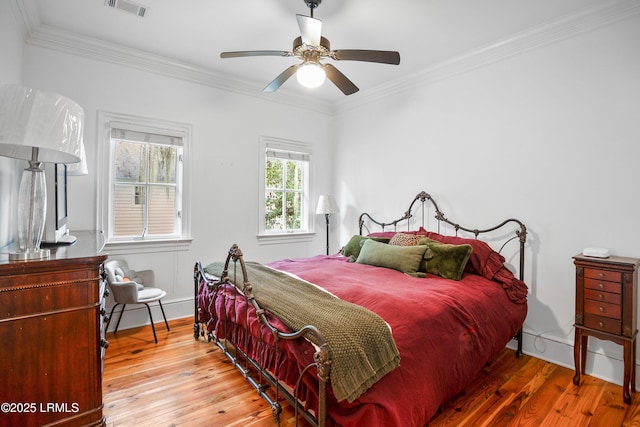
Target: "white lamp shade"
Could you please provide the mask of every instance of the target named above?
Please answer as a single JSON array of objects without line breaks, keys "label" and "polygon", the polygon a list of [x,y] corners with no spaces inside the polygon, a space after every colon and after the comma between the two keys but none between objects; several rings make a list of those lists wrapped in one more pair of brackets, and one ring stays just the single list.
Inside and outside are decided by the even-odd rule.
[{"label": "white lamp shade", "polygon": [[325,70],[318,65],[314,63],[307,63],[299,67],[296,73],[296,77],[299,83],[303,86],[310,88],[314,88],[318,87],[324,83],[326,76]]},{"label": "white lamp shade", "polygon": [[83,142],[81,145],[81,161],[79,162],[69,164],[67,168],[67,175],[72,176],[77,176],[88,175],[88,169],[85,148]]},{"label": "white lamp shade", "polygon": [[336,203],[334,199],[331,195],[320,195],[319,198],[316,210],[316,214],[333,214],[338,212],[338,208]]},{"label": "white lamp shade", "polygon": [[38,148],[38,161],[43,162],[68,163],[75,163],[81,160],[84,114],[82,107],[73,100],[54,93],[48,93],[17,85],[1,85],[0,90],[0,156],[28,160],[32,159],[32,148]]}]

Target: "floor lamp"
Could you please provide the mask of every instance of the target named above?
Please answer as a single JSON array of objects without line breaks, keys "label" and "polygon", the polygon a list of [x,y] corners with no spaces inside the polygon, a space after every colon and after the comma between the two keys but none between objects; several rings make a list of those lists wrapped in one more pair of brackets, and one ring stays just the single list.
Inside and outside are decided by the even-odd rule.
[{"label": "floor lamp", "polygon": [[80,161],[83,147],[82,136],[84,116],[84,111],[76,102],[55,93],[48,93],[17,85],[1,85],[0,90],[0,156],[9,157],[28,161],[28,166],[23,172],[18,197],[18,233],[19,251],[9,253],[9,260],[27,260],[47,258],[51,255],[49,249],[40,249],[46,214],[46,184],[42,162],[63,163],[75,163]]},{"label": "floor lamp", "polygon": [[329,255],[329,231],[330,215],[338,212],[337,205],[331,195],[320,195],[319,198],[316,211],[316,214],[324,214],[326,222],[326,254]]}]

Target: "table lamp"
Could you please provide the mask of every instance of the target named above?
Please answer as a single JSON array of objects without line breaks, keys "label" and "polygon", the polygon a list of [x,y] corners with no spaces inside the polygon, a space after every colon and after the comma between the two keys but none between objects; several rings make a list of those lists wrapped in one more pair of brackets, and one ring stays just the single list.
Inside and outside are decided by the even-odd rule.
[{"label": "table lamp", "polygon": [[63,163],[75,163],[81,160],[84,114],[82,107],[74,101],[55,93],[48,93],[17,85],[0,85],[0,156],[26,160],[30,163],[23,171],[18,198],[18,232],[19,250],[9,254],[9,260],[28,260],[46,258],[50,257],[50,250],[40,248],[45,221],[46,209],[46,192],[45,175],[42,166],[42,162]]}]

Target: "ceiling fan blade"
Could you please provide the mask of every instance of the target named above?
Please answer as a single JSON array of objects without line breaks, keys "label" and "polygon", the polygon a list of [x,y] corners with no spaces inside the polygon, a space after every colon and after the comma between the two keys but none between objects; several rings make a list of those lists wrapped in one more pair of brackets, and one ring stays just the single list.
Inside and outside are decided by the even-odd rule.
[{"label": "ceiling fan blade", "polygon": [[255,51],[242,51],[222,52],[220,55],[221,58],[252,57],[255,56],[280,56],[287,57],[292,56],[291,52],[284,51],[268,50],[257,50]]},{"label": "ceiling fan blade", "polygon": [[349,49],[345,50],[336,50],[331,52],[331,57],[336,60],[347,60],[373,62],[399,65],[400,61],[400,57],[399,52],[393,51],[369,50],[364,50]]},{"label": "ceiling fan blade", "polygon": [[333,82],[345,95],[350,95],[358,91],[360,89],[352,82],[347,77],[331,64],[322,64],[326,74],[327,78]]},{"label": "ceiling fan blade", "polygon": [[300,67],[300,64],[296,64],[289,67],[279,75],[263,89],[263,92],[274,92],[292,76],[296,73],[297,69]]},{"label": "ceiling fan blade", "polygon": [[298,14],[296,16],[298,23],[303,43],[307,45],[316,46],[320,46],[321,35],[322,21],[308,16]]}]

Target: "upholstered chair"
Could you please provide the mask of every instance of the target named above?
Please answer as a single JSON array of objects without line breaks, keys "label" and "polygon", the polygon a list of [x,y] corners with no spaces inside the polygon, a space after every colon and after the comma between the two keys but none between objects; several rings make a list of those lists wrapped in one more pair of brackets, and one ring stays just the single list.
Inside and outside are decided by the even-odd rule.
[{"label": "upholstered chair", "polygon": [[156,333],[152,315],[149,303],[157,301],[161,310],[167,330],[169,330],[169,326],[165,315],[161,301],[167,294],[164,290],[154,287],[155,276],[152,270],[135,271],[129,268],[126,260],[115,259],[106,261],[104,267],[107,277],[107,282],[116,304],[112,308],[107,325],[107,330],[110,323],[115,309],[118,305],[122,305],[122,309],[115,327],[114,336],[117,332],[121,318],[127,304],[143,304],[147,307],[155,341],[157,343]]}]

